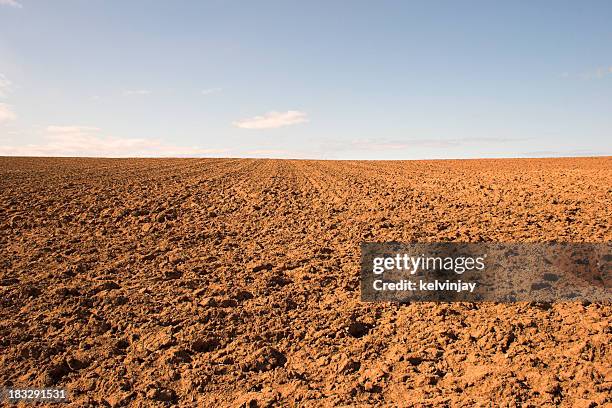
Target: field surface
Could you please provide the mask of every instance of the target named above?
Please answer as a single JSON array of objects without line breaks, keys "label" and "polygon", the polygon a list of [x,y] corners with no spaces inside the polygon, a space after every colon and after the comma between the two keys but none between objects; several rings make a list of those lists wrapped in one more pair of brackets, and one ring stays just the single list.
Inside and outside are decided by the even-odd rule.
[{"label": "field surface", "polygon": [[304,406],[491,406],[556,406],[596,407],[612,403],[611,305],[579,303],[531,304],[460,303],[371,304],[359,301],[359,243],[365,241],[612,242],[612,158],[439,161],[301,161],[232,159],[92,159],[0,158],[0,386],[67,387],[73,406],[210,406],[215,407]]}]

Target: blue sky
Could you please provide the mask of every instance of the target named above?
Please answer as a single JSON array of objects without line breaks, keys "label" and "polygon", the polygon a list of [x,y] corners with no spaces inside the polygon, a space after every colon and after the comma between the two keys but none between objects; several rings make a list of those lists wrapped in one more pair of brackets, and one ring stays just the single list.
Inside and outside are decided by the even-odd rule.
[{"label": "blue sky", "polygon": [[612,3],[608,1],[571,2],[553,1],[524,2],[456,1],[415,2],[401,1],[204,1],[0,0],[0,155],[274,157],[341,159],[395,159],[611,155],[612,147]]}]

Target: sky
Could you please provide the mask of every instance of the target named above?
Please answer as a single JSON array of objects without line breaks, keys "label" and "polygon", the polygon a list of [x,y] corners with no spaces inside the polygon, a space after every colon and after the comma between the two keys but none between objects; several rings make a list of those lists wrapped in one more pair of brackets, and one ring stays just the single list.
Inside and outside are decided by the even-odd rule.
[{"label": "sky", "polygon": [[135,157],[255,157],[337,159],[421,159],[503,157],[612,156],[612,1],[502,1],[299,1],[39,0],[0,0],[0,155]]}]

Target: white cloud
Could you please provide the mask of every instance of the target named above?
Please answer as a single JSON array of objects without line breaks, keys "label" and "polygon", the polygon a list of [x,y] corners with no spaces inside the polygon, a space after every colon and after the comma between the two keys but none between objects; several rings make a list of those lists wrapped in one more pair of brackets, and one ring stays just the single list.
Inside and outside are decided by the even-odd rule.
[{"label": "white cloud", "polygon": [[12,110],[11,106],[3,103],[0,103],[0,123],[11,121],[16,119],[16,115]]},{"label": "white cloud", "polygon": [[149,95],[153,92],[152,91],[144,89],[140,89],[138,90],[127,90],[123,92],[124,96],[144,95]]},{"label": "white cloud", "polygon": [[204,149],[196,147],[185,147],[170,145],[157,139],[137,138],[120,138],[109,136],[101,136],[99,128],[84,126],[47,126],[44,137],[45,141],[39,144],[15,145],[0,145],[0,155],[19,156],[59,156],[114,157],[160,157],[199,156],[224,153],[224,149]]},{"label": "white cloud", "polygon": [[209,95],[215,93],[221,92],[222,90],[222,88],[209,88],[201,91],[202,94],[205,95]]},{"label": "white cloud", "polygon": [[21,8],[23,7],[20,3],[15,0],[0,0],[0,6],[8,6],[16,8]]},{"label": "white cloud", "polygon": [[12,82],[6,78],[3,74],[0,73],[0,97],[6,97],[10,91],[12,84]]},{"label": "white cloud", "polygon": [[264,115],[253,117],[232,122],[235,127],[246,129],[264,129],[277,128],[303,123],[308,121],[306,113],[298,111],[277,112],[269,112]]}]

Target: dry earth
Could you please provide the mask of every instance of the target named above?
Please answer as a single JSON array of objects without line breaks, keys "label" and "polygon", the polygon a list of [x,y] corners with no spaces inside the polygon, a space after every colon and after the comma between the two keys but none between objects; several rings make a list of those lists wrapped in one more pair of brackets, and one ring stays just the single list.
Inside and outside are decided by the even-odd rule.
[{"label": "dry earth", "polygon": [[611,305],[579,303],[537,304],[366,304],[359,301],[359,242],[364,241],[612,241],[612,158],[602,158],[515,160],[347,162],[226,159],[82,159],[0,158],[0,384],[4,386],[63,386],[69,388],[73,406],[305,406],[491,406],[604,406],[612,403]]}]

